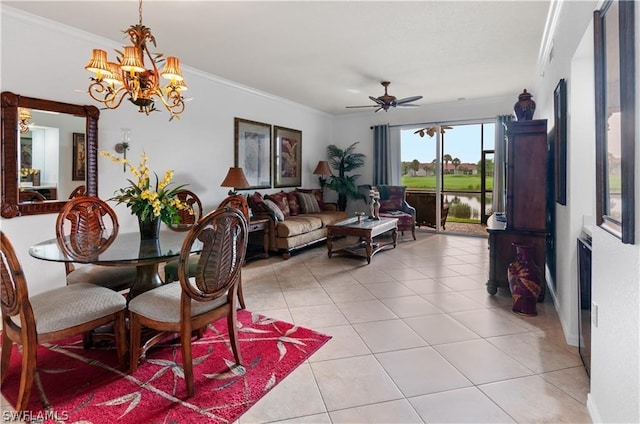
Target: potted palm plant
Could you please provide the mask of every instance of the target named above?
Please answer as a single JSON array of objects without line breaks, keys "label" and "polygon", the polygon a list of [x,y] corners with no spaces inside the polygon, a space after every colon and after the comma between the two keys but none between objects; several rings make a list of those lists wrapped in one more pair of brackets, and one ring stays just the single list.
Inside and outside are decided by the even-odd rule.
[{"label": "potted palm plant", "polygon": [[330,176],[327,185],[327,187],[335,191],[338,195],[338,209],[343,212],[346,208],[348,198],[359,199],[363,197],[358,188],[356,181],[360,175],[348,175],[346,174],[364,165],[365,155],[361,153],[355,153],[355,147],[360,142],[356,142],[346,148],[342,149],[333,144],[327,147],[328,161],[332,169],[336,170],[339,174]]}]

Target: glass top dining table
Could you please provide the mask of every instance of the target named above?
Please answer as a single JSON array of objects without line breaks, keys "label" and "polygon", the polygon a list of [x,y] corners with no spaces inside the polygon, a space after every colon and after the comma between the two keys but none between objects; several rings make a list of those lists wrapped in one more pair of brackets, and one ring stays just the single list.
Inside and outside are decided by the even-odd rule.
[{"label": "glass top dining table", "polygon": [[[136,295],[164,284],[158,272],[159,264],[175,258],[179,256],[184,240],[188,232],[161,231],[158,239],[148,240],[141,240],[139,232],[113,234],[107,233],[94,233],[95,237],[85,236],[80,246],[77,239],[67,236],[61,241],[56,238],[40,242],[30,247],[29,253],[32,257],[46,261],[117,266],[135,265],[137,269],[136,280],[129,293],[129,299]],[[202,248],[202,243],[197,240],[191,247],[191,253],[198,253]],[[87,242],[87,240],[95,240],[106,241],[101,245],[97,242]]]}]

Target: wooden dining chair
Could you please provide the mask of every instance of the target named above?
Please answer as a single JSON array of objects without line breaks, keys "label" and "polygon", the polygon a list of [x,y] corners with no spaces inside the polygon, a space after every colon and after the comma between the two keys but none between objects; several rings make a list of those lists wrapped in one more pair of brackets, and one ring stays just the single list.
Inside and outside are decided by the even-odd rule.
[{"label": "wooden dining chair", "polygon": [[0,363],[0,383],[4,381],[7,374],[14,343],[22,347],[22,361],[18,395],[15,407],[17,411],[25,410],[28,404],[37,364],[37,345],[46,343],[85,333],[98,327],[114,323],[117,355],[120,367],[124,370],[126,363],[127,342],[125,325],[126,313],[126,301],[123,296],[111,290],[90,284],[76,284],[72,286],[64,286],[29,297],[28,288],[24,273],[9,238],[0,230],[0,259],[2,330],[2,351]]},{"label": "wooden dining chair", "polygon": [[83,196],[86,195],[86,186],[84,185],[79,185],[71,191],[70,196],[69,194],[68,199],[72,199],[79,196]]},{"label": "wooden dining chair", "polygon": [[[193,333],[226,315],[231,347],[237,365],[241,365],[242,360],[238,344],[236,320],[237,308],[237,291],[241,268],[245,258],[248,233],[247,222],[243,214],[233,208],[215,209],[203,217],[188,233],[183,243],[178,261],[179,284],[166,284],[138,295],[129,302],[130,346],[130,372],[136,371],[139,359],[145,356],[147,349],[167,337],[164,333],[157,334],[140,347],[142,326],[162,332],[180,333],[184,376],[189,397],[195,394],[194,385],[191,340]],[[188,275],[189,263],[193,258],[191,252],[193,244],[198,242],[203,244],[194,276]]]},{"label": "wooden dining chair", "polygon": [[[96,235],[106,231],[118,231],[119,226],[116,213],[107,203],[95,196],[79,196],[68,200],[58,216],[56,222],[56,237],[61,245],[66,244],[65,237],[79,237],[83,234],[88,235]],[[119,266],[107,266],[90,264],[76,267],[73,262],[65,262],[67,284],[90,283],[117,291],[129,289],[135,281],[137,273],[136,266],[131,265]]]},{"label": "wooden dining chair", "polygon": [[[241,195],[230,195],[221,202],[217,208],[218,209],[230,207],[240,210],[245,217],[248,223],[249,221],[249,209],[247,199]],[[168,261],[164,268],[165,278],[165,282],[171,282],[178,281],[178,260]],[[192,258],[189,262],[189,276],[194,277],[199,258],[199,254],[193,254]],[[238,286],[239,303],[242,310],[246,308],[245,301],[243,295],[241,277]]]},{"label": "wooden dining chair", "polygon": [[45,196],[39,192],[38,191],[28,190],[20,190],[19,193],[19,201],[22,202],[38,202],[45,201],[47,200]]},{"label": "wooden dining chair", "polygon": [[197,223],[202,216],[203,210],[202,204],[200,199],[193,191],[182,189],[176,193],[175,197],[184,204],[189,206],[193,212],[193,213],[186,209],[181,209],[177,212],[180,219],[177,224],[169,224],[168,226],[171,230],[178,231],[187,231],[191,229],[191,227]]}]

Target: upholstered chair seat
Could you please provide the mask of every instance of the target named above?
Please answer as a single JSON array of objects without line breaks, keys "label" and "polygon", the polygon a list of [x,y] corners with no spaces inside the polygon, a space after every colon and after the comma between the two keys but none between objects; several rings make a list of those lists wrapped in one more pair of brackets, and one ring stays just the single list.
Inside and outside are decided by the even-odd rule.
[{"label": "upholstered chair seat", "polygon": [[[61,287],[33,296],[29,299],[34,315],[37,333],[49,333],[69,328],[113,314],[126,308],[126,297],[92,284],[80,283],[67,287]],[[21,326],[19,315],[10,317],[17,327]]]},{"label": "upholstered chair seat", "polygon": [[[176,306],[176,299],[179,299],[182,290],[181,285],[177,282],[173,282],[159,287],[144,293],[144,296],[138,296],[132,299],[129,303],[129,311],[153,320],[174,323],[179,323],[181,318],[180,312],[180,308]],[[192,302],[191,311],[191,316],[197,316],[211,311],[224,304],[227,300],[226,295],[211,302]],[[195,284],[194,278],[190,278],[192,284]]]}]

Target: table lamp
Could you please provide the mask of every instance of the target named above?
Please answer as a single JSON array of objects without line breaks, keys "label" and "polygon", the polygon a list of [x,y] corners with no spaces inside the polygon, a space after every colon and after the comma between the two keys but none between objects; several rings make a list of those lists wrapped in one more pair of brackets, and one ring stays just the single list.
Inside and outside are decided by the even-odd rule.
[{"label": "table lamp", "polygon": [[326,179],[325,176],[329,176],[333,174],[332,173],[328,163],[328,161],[319,161],[314,171],[313,170],[313,174],[318,175],[319,175],[319,181],[322,192],[324,188],[324,187],[326,183]]},{"label": "table lamp", "polygon": [[223,187],[229,187],[233,188],[228,192],[228,195],[238,195],[237,191],[234,189],[245,189],[251,187],[245,176],[242,168],[238,167],[230,167],[228,172],[226,176],[220,186]]}]

